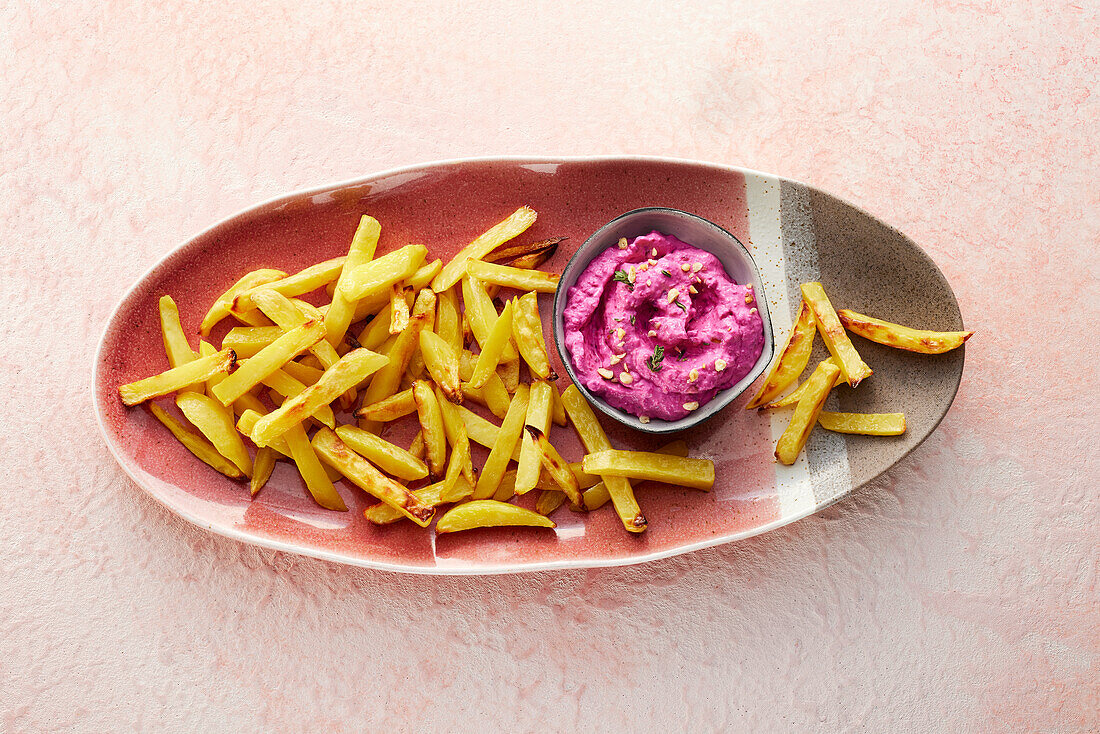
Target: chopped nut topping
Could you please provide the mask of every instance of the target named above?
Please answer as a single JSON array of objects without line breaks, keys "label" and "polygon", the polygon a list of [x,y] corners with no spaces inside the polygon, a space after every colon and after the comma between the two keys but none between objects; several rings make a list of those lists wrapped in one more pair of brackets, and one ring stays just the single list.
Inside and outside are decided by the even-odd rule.
[{"label": "chopped nut topping", "polygon": [[752,307],[749,311],[750,314],[756,314],[758,311],[755,307],[753,309]]},{"label": "chopped nut topping", "polygon": [[696,262],[692,264],[692,271],[697,273],[698,272],[702,269],[703,265],[700,262]]},{"label": "chopped nut topping", "polygon": [[635,283],[636,279],[636,271],[633,265],[628,268],[628,275],[627,273],[628,282]]},{"label": "chopped nut topping", "polygon": [[689,285],[688,292],[693,295],[697,294],[698,292],[694,285]]},{"label": "chopped nut topping", "polygon": [[714,361],[714,367],[716,371],[723,371],[727,366],[727,362],[724,360],[719,358]]},{"label": "chopped nut topping", "polygon": [[615,331],[615,335],[619,340],[623,340],[625,336],[625,331],[622,327],[618,327]]},{"label": "chopped nut topping", "polygon": [[753,290],[754,286],[750,283],[745,286],[747,290]]},{"label": "chopped nut topping", "polygon": [[698,369],[692,368],[688,373],[687,382],[692,383],[697,382],[699,375]]},{"label": "chopped nut topping", "polygon": [[751,294],[747,294],[745,297],[745,303],[747,304],[751,304],[754,302],[754,298]]},{"label": "chopped nut topping", "polygon": [[654,259],[650,259],[646,261],[649,266],[656,266],[658,263],[658,261]]},{"label": "chopped nut topping", "polygon": [[628,245],[627,239],[625,237],[618,240],[618,245],[619,249],[627,249]]},{"label": "chopped nut topping", "polygon": [[690,269],[690,265],[687,263],[682,263],[681,266],[681,270],[684,272],[688,272]]},{"label": "chopped nut topping", "polygon": [[658,256],[658,252],[656,248],[653,248],[651,252],[651,257],[655,258]]},{"label": "chopped nut topping", "polygon": [[678,289],[674,288],[669,290],[667,298],[668,303],[675,301],[679,294]]},{"label": "chopped nut topping", "polygon": [[614,379],[614,373],[610,369],[604,368],[598,368],[597,371],[599,375],[605,379],[611,380]]},{"label": "chopped nut topping", "polygon": [[633,376],[629,373],[624,371],[619,376],[619,381],[624,385],[630,385],[634,380]]},{"label": "chopped nut topping", "polygon": [[656,330],[649,330],[648,335],[649,337],[654,338],[658,335]]},{"label": "chopped nut topping", "polygon": [[639,416],[639,421],[643,424],[647,424],[650,422],[650,418],[647,416]]},{"label": "chopped nut topping", "polygon": [[621,362],[625,358],[626,354],[612,354],[610,362],[610,365],[614,366]]},{"label": "chopped nut topping", "polygon": [[699,403],[694,401],[683,404],[683,408],[688,411],[693,411],[699,408]]}]

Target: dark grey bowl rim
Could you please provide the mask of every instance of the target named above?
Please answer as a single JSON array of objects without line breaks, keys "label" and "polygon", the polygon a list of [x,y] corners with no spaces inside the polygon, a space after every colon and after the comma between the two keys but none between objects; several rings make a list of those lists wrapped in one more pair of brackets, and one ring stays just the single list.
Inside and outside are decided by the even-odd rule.
[{"label": "dark grey bowl rim", "polygon": [[[570,379],[589,403],[602,413],[627,427],[647,434],[658,435],[676,433],[699,426],[722,412],[748,389],[768,368],[774,356],[775,342],[764,284],[755,260],[750,252],[736,236],[721,226],[697,214],[670,207],[653,206],[634,209],[619,215],[597,229],[576,250],[563,270],[553,301],[553,326],[555,346]],[[570,273],[579,267],[584,268],[607,248],[594,253],[582,262],[580,256],[590,242],[599,237],[624,219],[651,212],[670,213],[676,216],[697,220],[720,233],[733,243],[750,266],[756,281],[758,309],[765,327],[765,335],[771,332],[771,339],[765,338],[762,352],[752,370],[737,385],[720,392],[704,406],[708,411],[676,421],[653,419],[643,424],[638,417],[609,405],[600,396],[593,394],[576,376],[570,355],[559,335],[564,333],[563,318],[566,296],[562,287]]]}]

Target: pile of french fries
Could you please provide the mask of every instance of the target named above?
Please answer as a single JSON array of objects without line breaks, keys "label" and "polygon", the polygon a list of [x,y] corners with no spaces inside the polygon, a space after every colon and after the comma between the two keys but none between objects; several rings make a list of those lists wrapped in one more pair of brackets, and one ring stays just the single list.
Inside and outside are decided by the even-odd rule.
[{"label": "pile of french fries", "polygon": [[[824,404],[831,390],[842,383],[855,387],[864,379],[871,376],[872,370],[861,358],[848,336],[848,331],[880,344],[923,354],[941,354],[957,348],[973,335],[972,331],[946,332],[923,331],[884,321],[848,310],[835,311],[820,282],[801,284],[802,299],[799,314],[783,348],[779,353],[758,393],[746,404],[746,409],[771,409],[795,405],[790,422],[778,441],[774,456],[783,464],[790,465],[797,460],[815,425],[834,432],[882,436],[901,435],[905,430],[905,413],[843,413],[823,411]],[[831,356],[820,362],[808,378],[786,396],[778,397],[799,378],[809,362],[814,340],[819,332]]]},{"label": "pile of french fries", "polygon": [[[229,478],[249,480],[253,498],[267,482],[278,460],[293,461],[313,499],[324,508],[343,512],[348,508],[333,483],[345,479],[380,501],[364,510],[366,518],[377,525],[409,520],[427,528],[441,505],[454,505],[435,521],[437,533],[500,525],[556,526],[547,516],[567,502],[574,511],[593,511],[611,501],[626,530],[637,533],[648,527],[634,495],[632,481],[653,480],[706,490],[714,484],[713,462],[687,456],[687,445],[677,440],[652,453],[614,450],[588,402],[573,385],[559,393],[546,348],[537,295],[555,292],[559,276],[536,269],[553,255],[561,238],[509,246],[536,221],[536,212],[523,206],[471,242],[448,263],[430,259],[427,247],[412,244],[376,257],[381,225],[371,216],[362,216],[347,255],[315,264],[293,275],[270,268],[247,273],[215,301],[200,324],[198,350],[192,350],[174,301],[166,295],[158,303],[168,371],[119,387],[121,399],[128,407],[173,394],[184,422],[153,402],[150,410],[192,454]],[[567,462],[551,442],[552,428],[571,425],[588,453],[578,462]],[[407,449],[386,439],[387,426],[414,414],[420,428]],[[207,340],[213,328],[226,317],[237,321],[216,348]],[[513,503],[513,498],[539,488],[535,512]],[[471,441],[490,449],[482,467],[475,469]],[[330,302],[317,306],[300,297],[313,292],[326,292]],[[467,408],[466,400],[484,407],[499,423]]]}]

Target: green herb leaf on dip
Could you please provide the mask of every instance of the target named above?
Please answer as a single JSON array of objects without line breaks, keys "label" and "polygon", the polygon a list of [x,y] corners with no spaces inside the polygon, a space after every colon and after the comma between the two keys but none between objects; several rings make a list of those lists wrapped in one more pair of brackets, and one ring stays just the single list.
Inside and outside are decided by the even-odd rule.
[{"label": "green herb leaf on dip", "polygon": [[659,345],[655,346],[653,355],[646,360],[646,364],[652,371],[657,372],[661,370],[664,357],[664,347]]},{"label": "green herb leaf on dip", "polygon": [[677,299],[673,301],[674,305],[680,308],[686,313],[688,310],[686,306]]},{"label": "green herb leaf on dip", "polygon": [[667,277],[671,277],[671,273],[667,270],[662,269],[661,272]]},{"label": "green herb leaf on dip", "polygon": [[627,273],[621,270],[616,270],[613,275],[613,281],[620,282],[626,285],[630,291],[633,291],[634,285],[629,280]]}]

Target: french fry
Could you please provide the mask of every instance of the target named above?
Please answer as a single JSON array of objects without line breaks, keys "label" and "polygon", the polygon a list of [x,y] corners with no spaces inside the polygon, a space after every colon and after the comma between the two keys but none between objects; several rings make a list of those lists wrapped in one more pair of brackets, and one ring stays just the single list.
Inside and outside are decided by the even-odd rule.
[{"label": "french fry", "polygon": [[472,477],[472,466],[469,442],[454,448],[451,452],[444,478],[444,492],[450,492],[460,479],[470,480],[466,477],[469,466],[469,473]]},{"label": "french fry", "polygon": [[132,406],[151,399],[201,383],[221,373],[228,373],[236,363],[235,353],[230,349],[224,349],[208,357],[201,357],[175,368],[119,387],[119,395],[125,405]]},{"label": "french fry", "polygon": [[[420,291],[414,304],[408,329],[396,336],[392,346],[387,354],[391,361],[375,374],[369,386],[364,392],[362,405],[371,405],[397,392],[401,378],[407,367],[413,352],[419,345],[419,334],[421,330],[432,328],[434,322],[435,304],[435,296],[432,290],[425,288]],[[360,427],[367,429],[362,423]]]},{"label": "french fry", "polygon": [[[515,484],[517,470],[509,470],[505,474],[499,487],[493,498],[502,501],[507,501],[517,494]],[[577,481],[579,487],[585,490],[601,482],[600,478],[596,475],[589,474],[583,471],[582,462],[572,462],[568,465]],[[544,490],[557,490],[559,485],[545,473],[540,475],[539,479],[534,488]]]},{"label": "french fry", "polygon": [[[586,510],[590,512],[600,508],[610,500],[610,495],[605,483],[601,481],[587,487],[582,480],[580,487],[584,488],[585,510],[576,504],[571,504],[570,509],[577,512]],[[684,457],[688,456],[688,449],[686,443],[681,440],[675,440],[657,449],[657,453]],[[571,468],[576,465],[570,464]]]},{"label": "french fry", "polygon": [[456,289],[452,287],[437,294],[437,313],[435,327],[435,333],[447,343],[456,354],[461,354],[463,345],[461,323],[461,317],[458,306],[458,298]]},{"label": "french fry", "polygon": [[515,302],[512,326],[513,334],[518,351],[528,366],[532,375],[541,379],[552,379],[557,377],[552,372],[545,346],[545,341],[535,292],[529,292],[518,298]]},{"label": "french fry", "polygon": [[467,260],[483,258],[506,242],[523,233],[535,222],[537,215],[535,211],[526,206],[519,209],[507,218],[478,237],[454,256],[431,282],[432,289],[438,293],[455,285],[464,274]]},{"label": "french fry", "polygon": [[900,435],[904,433],[906,427],[904,413],[891,413],[871,414],[830,412],[822,410],[818,415],[817,421],[819,425],[828,430],[841,433],[883,436]]},{"label": "french fry", "polygon": [[379,222],[369,215],[363,215],[353,236],[345,264],[340,276],[336,281],[330,306],[325,315],[326,341],[333,348],[342,343],[344,336],[353,320],[358,299],[347,297],[346,290],[350,274],[374,258],[381,229]]},{"label": "french fry", "polygon": [[497,501],[506,502],[515,496],[515,490],[516,470],[512,469],[505,472],[502,476],[501,481],[497,489],[492,498]]},{"label": "french fry", "polygon": [[[287,332],[312,320],[319,321],[317,309],[304,309],[277,291],[262,288],[252,292],[252,300],[255,306],[268,317],[280,328]],[[321,341],[309,349],[327,369],[339,360],[339,356],[329,342]]]},{"label": "french fry", "polygon": [[463,400],[459,377],[459,353],[445,340],[433,331],[422,330],[419,335],[420,349],[424,365],[432,378],[441,389],[447,400],[460,405]]},{"label": "french fry", "polygon": [[428,249],[422,245],[407,245],[399,249],[377,258],[348,272],[342,290],[345,297],[354,300],[372,297],[387,291],[390,287],[414,275],[424,260]]},{"label": "french fry", "polygon": [[[311,495],[318,504],[327,509],[338,511],[347,511],[346,506],[323,467],[302,425],[298,423],[282,434],[294,461]],[[326,427],[319,430],[331,433]]]},{"label": "french fry", "polygon": [[240,360],[252,357],[259,353],[263,348],[271,344],[285,332],[277,326],[261,326],[259,327],[233,327],[225,336],[222,341],[222,349],[232,349],[237,355]]},{"label": "french fry", "polygon": [[[545,433],[534,427],[528,425],[525,431],[535,439],[542,465],[550,477],[574,504],[584,507],[584,501],[579,484],[574,474],[560,454],[551,443]],[[584,471],[588,471],[587,466]]]},{"label": "french fry", "polygon": [[[473,496],[476,499],[484,499],[494,496],[509,460],[515,451],[523,428],[530,391],[526,385],[520,385],[514,395],[508,412],[498,432],[497,438],[483,467],[477,482]],[[471,432],[470,437],[474,438]]]},{"label": "french fry", "polygon": [[482,350],[475,365],[470,384],[474,387],[480,388],[485,385],[501,360],[504,349],[511,337],[512,331],[513,302],[509,301],[500,315],[482,346]]},{"label": "french fry", "polygon": [[499,365],[497,371],[507,392],[514,393],[519,383],[519,362],[518,358],[503,363]]},{"label": "french fry", "polygon": [[413,275],[408,277],[404,282],[406,288],[410,288],[416,291],[428,286],[435,277],[441,270],[443,266],[441,259],[436,259],[421,266]]},{"label": "french fry", "polygon": [[[160,297],[158,307],[164,347],[170,367],[178,367],[196,359],[196,355],[190,347],[181,325],[178,309],[173,299],[169,295]],[[195,386],[181,387],[181,391],[196,390]]]},{"label": "french fry", "polygon": [[806,381],[807,388],[805,394],[799,400],[789,424],[777,443],[775,456],[783,464],[790,465],[794,463],[805,444],[815,424],[830,390],[833,388],[842,372],[837,366],[822,361]]},{"label": "french fry", "polygon": [[474,259],[466,260],[466,272],[484,283],[489,283],[518,290],[547,293],[555,293],[560,276],[556,274],[535,270],[516,268]]},{"label": "french fry", "polygon": [[324,338],[324,328],[322,322],[310,321],[285,333],[246,362],[242,367],[234,372],[213,389],[214,396],[224,405],[228,405],[259,383],[264,378]]},{"label": "french fry", "polygon": [[426,452],[423,435],[419,430],[415,435],[410,444],[409,453],[422,460],[425,458]]},{"label": "french fry", "polygon": [[187,391],[177,394],[175,403],[188,420],[197,428],[222,456],[231,461],[246,476],[251,476],[253,468],[252,461],[242,439],[235,427],[232,412],[202,392]]},{"label": "french fry", "polygon": [[551,258],[556,250],[556,247],[553,248],[531,253],[516,258],[509,263],[513,268],[521,268],[534,269],[538,268]]},{"label": "french fry", "polygon": [[[806,392],[809,385],[808,379],[789,394],[773,402],[762,407],[765,409],[772,409],[795,404],[799,401]],[[834,366],[838,366],[835,358],[829,357],[818,364],[826,364]]]},{"label": "french fry", "polygon": [[[234,403],[235,412],[239,406],[245,408],[238,413],[237,430],[242,434],[251,438],[251,433],[261,416],[268,414],[266,409],[253,395],[247,394]],[[272,440],[267,447],[260,447],[257,453],[257,458],[262,448],[269,448],[289,459],[294,460],[289,447],[283,436]],[[324,463],[323,469],[331,482],[339,481],[342,477],[341,473]],[[256,470],[254,465],[254,476]],[[244,407],[246,403],[249,407]]]},{"label": "french fry", "polygon": [[[292,377],[281,368],[262,379],[262,383],[286,398],[297,396],[306,389],[307,385]],[[331,407],[326,404],[318,408],[313,415],[317,420],[330,428],[335,428],[335,417]]]},{"label": "french fry", "polygon": [[[515,488],[516,494],[523,494],[534,488],[538,482],[542,465],[536,439],[529,431],[521,437],[520,451]],[[536,429],[543,434],[550,430],[552,393],[553,389],[547,381],[539,380],[532,383],[530,387],[528,407],[526,412],[525,425]]]},{"label": "french fry", "polygon": [[413,383],[412,389],[425,446],[427,462],[433,476],[441,476],[446,468],[446,436],[441,409],[437,397],[428,382],[418,380]]},{"label": "french fry", "polygon": [[814,316],[818,331],[841,371],[841,380],[854,387],[872,374],[871,368],[865,364],[854,347],[823,289],[821,283],[811,282],[800,285],[804,301],[808,303]]},{"label": "french fry", "polygon": [[563,237],[555,237],[540,241],[498,248],[481,258],[487,262],[509,264],[515,267],[525,267],[529,268],[538,267],[538,265],[522,265],[516,264],[515,260],[527,261],[531,258],[542,256],[542,263],[549,259],[557,251],[559,244],[567,238]]},{"label": "french fry", "polygon": [[458,413],[457,406],[445,398],[441,388],[437,384],[436,389],[437,399],[441,409],[447,443],[452,447],[452,463],[459,455],[462,473],[465,478],[471,482],[477,481],[473,466],[468,435],[465,424]]},{"label": "french fry", "polygon": [[301,295],[323,287],[339,277],[347,257],[342,256],[310,266],[293,275],[252,288],[235,296],[230,311],[235,315],[244,314],[254,308],[251,297],[254,292],[262,288],[272,289],[288,297]]},{"label": "french fry", "polygon": [[150,409],[153,414],[173,435],[180,442],[194,455],[205,463],[226,476],[233,479],[241,479],[243,475],[239,468],[219,453],[215,447],[202,436],[189,430],[181,423],[169,415],[158,404],[150,404]]},{"label": "french fry", "polygon": [[321,428],[314,436],[312,446],[323,460],[341,472],[345,477],[365,491],[399,511],[422,527],[426,527],[434,516],[434,508],[422,502],[406,488],[383,474],[364,458],[353,451],[331,430]]},{"label": "french fry", "polygon": [[267,447],[261,447],[257,452],[255,458],[250,483],[250,494],[254,497],[267,482],[273,471],[276,462],[277,454],[274,449]]},{"label": "french fry", "polygon": [[[471,276],[467,276],[462,279],[462,292],[465,309],[464,315],[476,340],[483,349],[499,317],[491,299],[480,281]],[[509,340],[504,349],[502,360],[507,362],[514,360],[518,357],[518,353]]]},{"label": "french fry", "polygon": [[555,523],[542,515],[517,506],[488,499],[476,499],[456,506],[442,516],[436,526],[437,535],[483,527],[515,526],[556,527]]},{"label": "french fry", "polygon": [[[203,392],[208,396],[213,397],[211,390],[215,386],[226,377],[228,373],[221,372],[212,376],[206,380]],[[208,357],[216,354],[218,350],[210,343],[200,338],[199,345],[199,357]],[[232,409],[227,409],[229,417],[232,418]]]},{"label": "french fry", "polygon": [[498,374],[494,373],[483,388],[474,388],[467,382],[460,383],[464,397],[471,399],[488,408],[498,418],[503,419],[507,412],[511,398]]},{"label": "french fry", "polygon": [[617,476],[641,480],[653,480],[697,489],[708,490],[712,487],[715,479],[715,471],[713,462],[709,460],[649,452],[625,451],[611,449],[588,454],[584,457],[583,466],[586,472],[598,474],[604,477]]},{"label": "french fry", "polygon": [[410,317],[408,304],[406,299],[404,289],[400,286],[395,284],[390,287],[390,318],[389,333],[392,335],[398,334],[408,327]]},{"label": "french fry", "polygon": [[[437,482],[413,491],[413,495],[422,504],[435,507],[441,504],[460,501],[468,497],[473,489],[472,485],[464,478],[460,476],[452,487],[448,488],[446,481]],[[394,523],[406,517],[403,513],[384,503],[380,503],[367,508],[364,513],[367,520],[373,523],[381,525]]]},{"label": "french fry", "polygon": [[849,331],[877,343],[896,348],[926,354],[941,354],[958,348],[973,335],[973,331],[940,332],[915,329],[868,316],[846,309],[836,312],[842,325]]},{"label": "french fry", "polygon": [[[217,298],[203,319],[200,326],[200,335],[205,337],[209,335],[214,326],[231,313],[230,309],[236,296],[246,291],[288,277],[284,271],[270,269],[260,269],[249,273],[241,278],[223,294]],[[235,316],[248,325],[261,326],[267,321],[261,318],[257,319],[253,312]]]},{"label": "french fry", "polygon": [[809,360],[816,331],[816,322],[808,304],[804,299],[800,306],[799,314],[783,348],[772,365],[761,388],[747,405],[746,409],[760,408],[779,395],[796,380],[805,368]]},{"label": "french fry", "polygon": [[[457,413],[466,427],[469,439],[480,445],[490,449],[494,448],[499,437],[500,427],[462,406],[455,406]],[[520,451],[518,443],[510,458],[518,462]]]},{"label": "french fry", "polygon": [[[586,450],[590,452],[596,452],[611,449],[611,445],[592,409],[575,385],[571,385],[562,392],[561,398],[567,414]],[[637,533],[643,532],[648,524],[638,505],[630,483],[626,478],[608,474],[601,476],[613,501],[615,509],[627,531]]]},{"label": "french fry", "polygon": [[428,467],[423,461],[405,450],[376,435],[350,425],[340,425],[335,430],[336,434],[349,447],[370,461],[381,470],[397,478],[412,481],[428,476]]},{"label": "french fry", "polygon": [[367,420],[383,422],[393,421],[416,411],[416,405],[411,388],[372,404],[361,408],[355,412],[356,416]]},{"label": "french fry", "polygon": [[564,406],[561,399],[561,394],[554,383],[550,383],[552,391],[552,420],[554,424],[564,427],[568,425],[568,421]]},{"label": "french fry", "polygon": [[542,515],[547,516],[558,509],[566,501],[567,497],[565,493],[559,490],[553,489],[548,490],[542,490],[536,502],[536,511]]},{"label": "french fry", "polygon": [[323,374],[324,370],[310,367],[299,362],[292,361],[285,364],[281,369],[292,377],[305,385],[311,385],[316,383]]},{"label": "french fry", "polygon": [[307,387],[295,396],[288,397],[281,407],[261,419],[252,433],[253,441],[258,445],[265,445],[271,438],[281,435],[291,427],[315,414],[320,407],[327,405],[349,389],[354,387],[376,372],[387,363],[388,358],[365,349],[357,349],[348,353],[335,365],[324,373],[317,383]]}]

